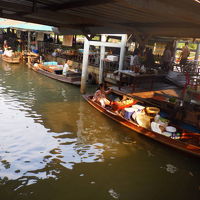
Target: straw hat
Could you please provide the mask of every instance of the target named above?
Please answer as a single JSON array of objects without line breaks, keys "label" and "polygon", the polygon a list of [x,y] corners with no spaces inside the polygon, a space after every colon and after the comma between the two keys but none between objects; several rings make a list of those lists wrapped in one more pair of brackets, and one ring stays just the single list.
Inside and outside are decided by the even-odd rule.
[{"label": "straw hat", "polygon": [[150,125],[151,121],[150,123],[151,118],[147,115],[144,113],[138,113],[136,117],[136,122],[137,120],[138,125],[144,128],[149,129],[150,127]]},{"label": "straw hat", "polygon": [[160,111],[160,109],[156,107],[146,107],[146,112],[149,114],[158,114]]}]

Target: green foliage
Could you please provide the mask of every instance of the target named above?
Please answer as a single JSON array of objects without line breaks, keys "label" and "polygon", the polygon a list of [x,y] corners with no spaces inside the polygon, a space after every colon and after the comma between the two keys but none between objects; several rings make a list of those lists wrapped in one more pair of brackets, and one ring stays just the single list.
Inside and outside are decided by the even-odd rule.
[{"label": "green foliage", "polygon": [[177,43],[177,48],[184,48],[182,47],[186,44],[184,43]]},{"label": "green foliage", "polygon": [[[197,44],[193,43],[189,43],[188,47],[189,45],[189,49],[194,50],[198,49],[197,48]],[[180,42],[177,44],[177,48],[181,48],[182,49],[185,45],[185,43],[184,42]]]},{"label": "green foliage", "polygon": [[197,49],[197,44],[191,43],[190,42],[189,47],[190,49],[195,50]]}]

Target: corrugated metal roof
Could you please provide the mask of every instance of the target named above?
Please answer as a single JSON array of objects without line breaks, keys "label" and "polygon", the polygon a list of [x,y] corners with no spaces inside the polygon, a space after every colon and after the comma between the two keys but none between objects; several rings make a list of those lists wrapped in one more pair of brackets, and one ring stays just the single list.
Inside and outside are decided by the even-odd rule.
[{"label": "corrugated metal roof", "polygon": [[[62,0],[58,1],[54,0],[38,0],[35,5],[32,0],[0,0],[0,9],[2,9],[3,17],[45,24],[59,27],[66,34],[68,30],[71,33],[98,33],[110,33],[110,31],[114,31],[116,33],[140,33],[146,35],[177,36],[200,37],[200,12],[199,14],[200,4],[192,0],[112,0]],[[7,13],[4,11],[11,11],[15,13]]]}]

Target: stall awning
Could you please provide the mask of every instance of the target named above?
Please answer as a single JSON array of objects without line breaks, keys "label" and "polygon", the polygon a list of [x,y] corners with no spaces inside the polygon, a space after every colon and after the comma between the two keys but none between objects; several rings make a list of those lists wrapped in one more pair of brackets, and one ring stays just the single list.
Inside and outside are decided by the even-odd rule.
[{"label": "stall awning", "polygon": [[0,18],[0,29],[11,28],[13,28],[19,30],[31,31],[46,32],[53,32],[52,28],[54,27],[50,26],[44,25],[39,24],[31,23],[15,20],[6,19],[2,18]]}]

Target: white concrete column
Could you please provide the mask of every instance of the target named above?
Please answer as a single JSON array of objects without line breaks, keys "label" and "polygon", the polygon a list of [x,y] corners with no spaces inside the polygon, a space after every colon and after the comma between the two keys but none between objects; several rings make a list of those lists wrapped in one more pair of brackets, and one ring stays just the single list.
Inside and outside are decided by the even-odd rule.
[{"label": "white concrete column", "polygon": [[86,87],[87,75],[88,64],[89,52],[89,42],[86,37],[84,40],[84,49],[83,56],[82,71],[81,82],[81,86],[80,90],[83,95],[86,91]]},{"label": "white concrete column", "polygon": [[119,62],[119,70],[122,70],[123,69],[123,65],[125,56],[126,45],[127,41],[127,34],[124,34],[123,36],[122,34],[121,43],[120,55]]},{"label": "white concrete column", "polygon": [[[100,56],[99,71],[99,83],[100,85],[103,81],[103,70],[104,72],[103,65],[103,61],[105,58],[105,46],[101,46],[100,49]],[[101,40],[101,42],[106,42],[106,35],[102,35]]]},{"label": "white concrete column", "polygon": [[28,31],[28,41],[27,48],[29,52],[30,50],[31,36],[30,38],[31,34],[31,33],[32,32]]},{"label": "white concrete column", "polygon": [[174,50],[173,55],[173,60],[171,61],[176,62],[176,58],[177,46],[178,42],[179,41],[175,40],[173,46]]}]

